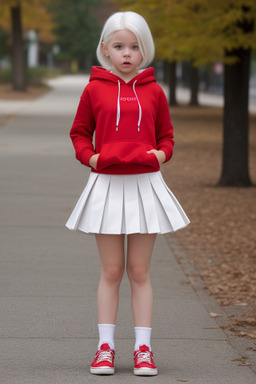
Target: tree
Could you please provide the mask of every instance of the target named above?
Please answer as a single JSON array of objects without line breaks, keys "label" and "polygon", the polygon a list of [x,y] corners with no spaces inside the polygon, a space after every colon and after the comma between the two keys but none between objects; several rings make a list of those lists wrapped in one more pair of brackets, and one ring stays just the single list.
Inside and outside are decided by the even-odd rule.
[{"label": "tree", "polygon": [[0,27],[0,58],[3,58],[7,56],[8,54],[8,36],[7,32]]},{"label": "tree", "polygon": [[190,100],[190,105],[193,106],[197,106],[199,105],[198,98],[198,68],[190,64],[190,68],[189,66],[190,72],[190,89],[191,93]]},{"label": "tree", "polygon": [[92,59],[95,57],[95,50],[98,42],[100,26],[97,20],[93,13],[94,8],[100,3],[100,0],[78,0],[75,2],[72,0],[55,0],[50,7],[51,12],[53,13],[56,26],[55,31],[57,38],[57,42],[60,48],[59,59],[69,61],[75,60],[84,62],[85,58]]},{"label": "tree", "polygon": [[171,61],[173,62],[167,61],[169,76],[168,75],[169,93],[169,105],[177,105],[176,92],[176,61]]},{"label": "tree", "polygon": [[26,79],[25,56],[24,51],[23,34],[21,14],[21,7],[19,3],[11,6],[11,22],[12,28],[13,50],[13,86],[14,90],[20,91],[24,91],[26,87]]},{"label": "tree", "polygon": [[[249,174],[249,116],[248,112],[249,96],[249,85],[250,63],[251,48],[249,44],[238,44],[226,49],[225,56],[228,59],[233,57],[237,58],[236,62],[232,65],[225,64],[224,89],[224,97],[225,101],[224,108],[224,116],[223,145],[222,170],[219,185],[224,186],[240,186],[244,187],[252,185]],[[241,29],[244,35],[252,34],[255,27],[255,20],[244,17],[237,24],[237,28]],[[249,8],[244,8],[243,11],[245,16],[247,12],[250,12]]]},{"label": "tree", "polygon": [[0,25],[11,32],[12,42],[12,56],[13,78],[13,89],[20,91],[24,91],[26,88],[26,68],[24,46],[24,38],[23,21],[27,29],[35,29],[43,31],[42,38],[46,41],[53,41],[53,36],[51,33],[53,26],[52,22],[46,7],[50,0],[6,0],[0,2],[0,10],[1,14],[0,21]]},{"label": "tree", "polygon": [[224,97],[225,101],[223,131],[223,160],[222,171],[219,185],[232,186],[251,186],[248,167],[248,104],[250,51],[256,48],[256,0],[216,0],[212,2],[205,0],[148,0],[137,0],[136,2],[128,0],[119,0],[118,4],[123,9],[130,9],[138,12],[145,16],[151,27],[154,35],[157,48],[156,53],[160,58],[167,56],[171,59],[177,61],[186,59],[192,61],[195,66],[211,63],[218,61],[225,63],[225,87]]}]

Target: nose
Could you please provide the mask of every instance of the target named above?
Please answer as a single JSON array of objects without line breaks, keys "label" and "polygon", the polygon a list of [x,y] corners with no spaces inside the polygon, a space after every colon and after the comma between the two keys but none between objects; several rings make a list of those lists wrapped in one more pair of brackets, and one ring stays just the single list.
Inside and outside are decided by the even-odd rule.
[{"label": "nose", "polygon": [[125,57],[129,57],[130,55],[130,50],[128,47],[124,49],[124,55]]}]

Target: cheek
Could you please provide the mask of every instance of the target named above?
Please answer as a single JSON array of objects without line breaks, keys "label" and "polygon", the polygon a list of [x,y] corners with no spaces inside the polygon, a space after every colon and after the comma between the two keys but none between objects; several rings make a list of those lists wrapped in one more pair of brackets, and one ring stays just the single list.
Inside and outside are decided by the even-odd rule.
[{"label": "cheek", "polygon": [[116,52],[112,52],[111,55],[111,59],[114,60],[118,59],[119,57],[118,53]]},{"label": "cheek", "polygon": [[139,52],[138,53],[137,58],[139,62],[142,62],[143,58],[142,54]]}]

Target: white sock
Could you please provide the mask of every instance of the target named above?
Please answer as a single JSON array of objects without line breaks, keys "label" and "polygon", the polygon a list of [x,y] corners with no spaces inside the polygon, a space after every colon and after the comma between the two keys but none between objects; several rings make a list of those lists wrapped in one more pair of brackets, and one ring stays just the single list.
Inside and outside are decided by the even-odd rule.
[{"label": "white sock", "polygon": [[135,345],[134,349],[135,351],[139,350],[139,347],[143,345],[145,345],[149,347],[149,348],[151,352],[151,344],[150,342],[151,338],[151,334],[152,328],[146,327],[136,327],[134,328],[135,332]]},{"label": "white sock", "polygon": [[98,346],[98,350],[99,350],[102,344],[108,343],[111,349],[115,350],[114,336],[115,328],[115,324],[98,324],[99,340]]}]

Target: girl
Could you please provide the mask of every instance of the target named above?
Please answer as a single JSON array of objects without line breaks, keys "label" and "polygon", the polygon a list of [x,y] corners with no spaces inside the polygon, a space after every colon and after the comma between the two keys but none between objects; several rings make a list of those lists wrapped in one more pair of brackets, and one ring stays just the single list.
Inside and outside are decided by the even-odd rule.
[{"label": "girl", "polygon": [[[91,374],[113,374],[115,353],[114,334],[118,309],[119,289],[125,268],[124,238],[127,234],[127,257],[126,268],[131,286],[131,299],[135,330],[134,375],[156,375],[158,371],[153,359],[150,342],[153,298],[150,277],[150,267],[151,257],[157,233],[173,232],[188,225],[189,221],[181,206],[166,185],[159,170],[161,164],[170,160],[173,152],[173,129],[170,118],[167,100],[160,86],[156,84],[153,68],[144,69],[154,58],[154,45],[150,30],[143,17],[133,12],[119,12],[112,15],[105,23],[97,49],[97,57],[103,67],[92,67],[90,81],[82,95],[70,134],[76,153],[76,157],[83,165],[91,167],[91,173],[87,184],[66,225],[69,229],[95,234],[101,265],[101,271],[98,289],[98,324],[99,336],[98,351],[90,368]],[[95,132],[95,147],[91,141]]]}]

